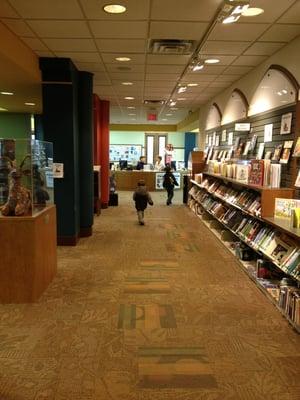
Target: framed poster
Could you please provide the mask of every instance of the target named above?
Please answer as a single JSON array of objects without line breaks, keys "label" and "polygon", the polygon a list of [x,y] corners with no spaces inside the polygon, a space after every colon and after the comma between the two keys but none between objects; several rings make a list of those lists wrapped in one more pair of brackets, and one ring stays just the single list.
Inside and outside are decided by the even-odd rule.
[{"label": "framed poster", "polygon": [[281,121],[281,127],[280,134],[282,135],[291,133],[292,114],[293,113],[288,113],[283,115],[282,114]]},{"label": "framed poster", "polygon": [[[163,185],[163,178],[165,174],[165,172],[159,172],[155,174],[155,188],[158,190],[164,190]],[[178,184],[178,186],[174,186],[174,189],[180,189],[181,183],[181,174],[178,172],[173,172],[173,174]]]}]

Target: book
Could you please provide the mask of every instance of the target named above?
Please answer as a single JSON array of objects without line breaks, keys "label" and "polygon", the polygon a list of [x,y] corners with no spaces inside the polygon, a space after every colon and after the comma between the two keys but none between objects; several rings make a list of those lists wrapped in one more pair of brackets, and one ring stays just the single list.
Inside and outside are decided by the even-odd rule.
[{"label": "book", "polygon": [[282,235],[276,237],[276,245],[274,249],[270,254],[270,257],[280,264],[281,264],[288,255],[293,251],[295,247],[291,242],[289,238],[288,239],[286,235],[282,234]]},{"label": "book", "polygon": [[291,152],[291,148],[284,148],[280,159],[280,163],[283,164],[287,164],[289,160]]},{"label": "book", "polygon": [[294,150],[293,155],[293,157],[300,157],[300,137],[298,137],[297,140]]},{"label": "book", "polygon": [[270,160],[272,155],[272,151],[267,151],[265,154],[264,159],[266,160]]},{"label": "book", "polygon": [[274,161],[279,161],[280,159],[281,154],[283,146],[283,144],[280,144],[275,147],[274,152],[272,159]]},{"label": "book", "polygon": [[274,216],[278,218],[282,218],[289,219],[291,218],[291,210],[297,207],[300,207],[300,200],[292,199],[279,198],[275,198],[275,207]]},{"label": "book", "polygon": [[248,178],[249,184],[263,186],[264,182],[264,160],[251,160],[249,176],[249,180]]},{"label": "book", "polygon": [[296,180],[294,186],[299,187],[300,187],[300,169],[299,169]]},{"label": "book", "polygon": [[243,154],[245,156],[247,156],[251,148],[251,141],[247,141],[244,149]]},{"label": "book", "polygon": [[281,164],[271,164],[270,173],[270,186],[273,188],[280,188],[281,180]]},{"label": "book", "polygon": [[240,181],[238,182],[248,183],[249,166],[244,164],[237,164],[236,171],[236,180]]},{"label": "book", "polygon": [[256,145],[257,139],[257,135],[253,135],[251,139],[250,151],[253,152],[254,152]]},{"label": "book", "polygon": [[264,145],[265,147],[264,143],[260,143],[259,146],[256,158],[257,160],[261,160],[263,157],[264,149]]}]

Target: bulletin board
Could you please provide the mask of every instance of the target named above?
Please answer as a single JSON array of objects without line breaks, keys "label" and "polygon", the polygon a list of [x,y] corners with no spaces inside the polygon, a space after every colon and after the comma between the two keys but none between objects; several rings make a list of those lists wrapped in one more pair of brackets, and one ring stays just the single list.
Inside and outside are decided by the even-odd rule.
[{"label": "bulletin board", "polygon": [[124,145],[120,144],[116,145],[112,144],[110,145],[109,156],[110,162],[116,162],[120,160],[126,160],[130,162],[136,163],[139,159],[142,154],[142,146],[140,145]]}]

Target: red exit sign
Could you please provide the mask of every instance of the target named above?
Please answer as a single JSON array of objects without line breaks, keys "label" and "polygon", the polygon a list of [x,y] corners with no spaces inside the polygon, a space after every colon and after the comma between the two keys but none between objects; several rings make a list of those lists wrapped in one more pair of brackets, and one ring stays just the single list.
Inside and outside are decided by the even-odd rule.
[{"label": "red exit sign", "polygon": [[156,121],[157,119],[157,114],[151,113],[150,112],[147,116],[147,120],[150,121]]}]

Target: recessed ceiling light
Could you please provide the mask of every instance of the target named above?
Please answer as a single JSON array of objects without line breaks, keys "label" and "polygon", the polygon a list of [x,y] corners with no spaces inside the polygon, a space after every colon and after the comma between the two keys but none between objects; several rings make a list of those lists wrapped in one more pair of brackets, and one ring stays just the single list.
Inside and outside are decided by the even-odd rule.
[{"label": "recessed ceiling light", "polygon": [[131,109],[135,109],[135,107],[133,106],[129,106],[126,108]]},{"label": "recessed ceiling light", "polygon": [[30,106],[35,106],[35,103],[30,102],[26,102],[23,104]]},{"label": "recessed ceiling light", "polygon": [[126,7],[122,5],[116,4],[108,4],[104,6],[103,9],[105,12],[113,14],[117,14],[124,13],[126,11]]},{"label": "recessed ceiling light", "polygon": [[287,94],[289,92],[285,89],[283,89],[282,92],[283,94]]},{"label": "recessed ceiling light", "polygon": [[131,118],[131,121],[136,121],[136,119],[135,118]]},{"label": "recessed ceiling light", "polygon": [[210,59],[206,59],[205,62],[207,64],[215,64],[220,62],[220,60],[216,58],[217,59],[212,59],[214,58]]},{"label": "recessed ceiling light", "polygon": [[204,66],[202,63],[198,63],[194,66],[193,66],[192,70],[193,72],[201,70],[205,67]]},{"label": "recessed ceiling light", "polygon": [[0,92],[2,95],[6,95],[11,96],[15,94],[12,92],[8,92],[2,91]]},{"label": "recessed ceiling light", "polygon": [[116,57],[115,60],[122,62],[126,62],[131,60],[131,58],[127,57]]},{"label": "recessed ceiling light", "polygon": [[175,106],[176,105],[176,101],[171,100],[170,102],[170,106]]},{"label": "recessed ceiling light", "polygon": [[234,16],[232,15],[226,18],[221,22],[224,24],[228,24],[236,22],[240,17],[240,15]]},{"label": "recessed ceiling light", "polygon": [[190,83],[186,85],[189,87],[194,87],[198,86],[198,83]]},{"label": "recessed ceiling light", "polygon": [[186,98],[177,98],[178,101],[182,101],[186,100]]},{"label": "recessed ceiling light", "polygon": [[173,114],[172,113],[168,113],[168,114],[165,115],[167,116],[172,116]]},{"label": "recessed ceiling light", "polygon": [[7,109],[0,107],[0,111],[9,111]]},{"label": "recessed ceiling light", "polygon": [[164,119],[166,118],[162,119],[162,121],[168,121],[168,119]]},{"label": "recessed ceiling light", "polygon": [[124,97],[124,99],[129,100],[134,100],[134,97],[129,96],[125,96],[127,97]]},{"label": "recessed ceiling light", "polygon": [[174,111],[178,110],[178,108],[170,108],[170,110]]},{"label": "recessed ceiling light", "polygon": [[127,115],[131,116],[135,116],[137,114],[133,113],[131,113]]},{"label": "recessed ceiling light", "polygon": [[129,86],[134,84],[131,82],[122,82],[122,85]]},{"label": "recessed ceiling light", "polygon": [[242,16],[250,17],[252,16],[256,16],[261,14],[265,11],[263,9],[254,7],[250,7],[248,8],[242,12]]}]

